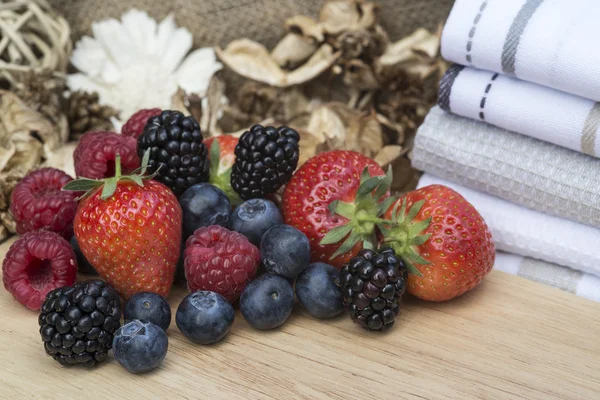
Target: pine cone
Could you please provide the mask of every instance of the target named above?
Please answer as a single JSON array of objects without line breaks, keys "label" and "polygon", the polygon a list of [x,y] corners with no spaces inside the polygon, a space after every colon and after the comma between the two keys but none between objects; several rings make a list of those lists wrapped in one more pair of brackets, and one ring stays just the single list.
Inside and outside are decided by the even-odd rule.
[{"label": "pine cone", "polygon": [[112,131],[114,128],[109,118],[115,117],[119,114],[118,111],[109,106],[103,106],[99,104],[99,97],[97,93],[92,93],[77,91],[72,93],[67,101],[66,112],[70,128],[70,140],[78,140],[83,133],[93,130],[104,131]]},{"label": "pine cone", "polygon": [[29,71],[16,75],[17,80],[14,85],[14,92],[27,106],[41,113],[54,123],[58,123],[59,116],[62,114],[62,94],[65,88],[65,83],[64,78],[58,78],[49,70],[44,70],[40,72]]}]

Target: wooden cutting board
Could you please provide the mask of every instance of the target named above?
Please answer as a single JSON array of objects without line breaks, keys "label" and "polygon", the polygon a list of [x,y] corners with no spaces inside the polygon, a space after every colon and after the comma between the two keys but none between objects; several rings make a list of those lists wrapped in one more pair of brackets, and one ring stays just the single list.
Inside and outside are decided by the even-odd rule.
[{"label": "wooden cutting board", "polygon": [[[40,399],[117,398],[122,400],[159,399],[520,399],[600,399],[600,304],[515,276],[493,270],[478,288],[451,302],[436,304],[407,299],[395,327],[385,334],[367,333],[344,316],[328,321],[315,320],[298,307],[284,326],[275,331],[263,332],[252,330],[237,311],[235,322],[228,336],[221,343],[211,346],[194,345],[183,337],[173,322],[168,331],[169,351],[163,364],[153,372],[138,376],[127,373],[113,358],[93,369],[65,368],[45,355],[38,331],[37,314],[22,307],[0,287],[0,399],[36,398]],[[169,298],[173,313],[186,292],[183,287],[176,287]],[[68,150],[55,164],[70,170]],[[0,246],[2,260],[12,240]]]}]

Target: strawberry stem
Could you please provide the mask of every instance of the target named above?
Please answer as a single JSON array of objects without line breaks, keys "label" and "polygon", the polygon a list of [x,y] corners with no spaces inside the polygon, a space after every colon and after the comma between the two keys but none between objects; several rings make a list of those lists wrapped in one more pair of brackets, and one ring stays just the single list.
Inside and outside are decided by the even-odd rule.
[{"label": "strawberry stem", "polygon": [[117,179],[120,178],[122,173],[121,168],[121,161],[120,154],[117,153],[115,159],[115,176]]}]

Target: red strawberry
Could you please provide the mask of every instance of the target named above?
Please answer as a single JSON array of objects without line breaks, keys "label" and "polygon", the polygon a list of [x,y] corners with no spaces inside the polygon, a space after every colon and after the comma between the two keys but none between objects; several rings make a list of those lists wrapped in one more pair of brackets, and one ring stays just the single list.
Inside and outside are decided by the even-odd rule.
[{"label": "red strawberry", "polygon": [[238,194],[231,188],[231,173],[233,165],[235,161],[235,148],[238,142],[238,138],[230,135],[225,135],[207,138],[204,142],[209,150],[210,170],[210,175],[209,182],[218,187],[228,196],[233,207],[239,205],[242,201]]},{"label": "red strawberry", "polygon": [[257,268],[260,263],[260,252],[244,235],[229,230],[220,226],[213,225],[208,227],[202,227],[196,230],[192,236],[187,240],[185,252],[185,272],[189,291],[205,290],[217,292],[222,295],[230,302],[237,300],[248,283],[256,274]]},{"label": "red strawberry", "polygon": [[357,152],[336,150],[313,156],[294,174],[287,186],[283,195],[282,210],[285,222],[297,228],[307,236],[311,244],[312,261],[323,261],[340,268],[363,247],[376,247],[378,224],[383,223],[381,216],[393,201],[387,199],[392,178],[390,173],[386,176],[379,165],[367,157]]},{"label": "red strawberry", "polygon": [[[182,213],[179,203],[171,190],[161,183],[151,180],[145,180],[139,175],[121,176],[120,160],[117,156],[115,171],[117,176],[99,181],[86,179],[74,180],[63,189],[67,190],[88,191],[80,203],[74,221],[75,236],[85,257],[103,278],[109,282],[125,300],[137,292],[154,292],[166,297],[172,285],[176,266],[180,253],[182,222]],[[143,174],[147,161],[146,155],[142,169]]]},{"label": "red strawberry", "polygon": [[492,268],[495,260],[495,249],[490,232],[484,220],[474,207],[453,189],[440,185],[432,185],[409,193],[388,209],[385,216],[394,223],[389,230],[384,230],[385,240],[405,262],[410,273],[408,280],[408,292],[422,299],[432,301],[445,301],[461,295],[476,286]]}]

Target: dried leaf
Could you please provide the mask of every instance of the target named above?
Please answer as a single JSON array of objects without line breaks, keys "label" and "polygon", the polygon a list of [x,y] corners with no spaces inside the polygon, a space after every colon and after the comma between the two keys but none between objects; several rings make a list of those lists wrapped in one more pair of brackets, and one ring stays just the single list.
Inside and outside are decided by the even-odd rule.
[{"label": "dried leaf", "polygon": [[288,89],[283,93],[281,101],[282,103],[282,111],[284,121],[289,121],[307,110],[309,106],[309,101],[302,91],[297,87],[292,88]]},{"label": "dried leaf", "polygon": [[373,90],[378,89],[380,85],[372,68],[360,59],[354,59],[345,64],[344,71],[344,75],[343,80],[346,85],[361,90]]},{"label": "dried leaf", "polygon": [[203,129],[211,135],[218,135],[217,123],[222,113],[222,109],[225,104],[227,99],[225,96],[225,84],[218,72],[212,76],[206,92],[205,101],[203,105],[205,104],[201,125]]},{"label": "dried leaf", "polygon": [[389,45],[384,54],[378,60],[378,67],[382,69],[391,68],[402,68],[406,73],[419,76],[425,78],[440,67],[437,62],[437,57],[439,52],[440,40],[439,36],[430,32],[423,28],[419,28],[412,34],[393,44]]},{"label": "dried leaf", "polygon": [[325,3],[321,9],[319,19],[325,32],[333,35],[338,34],[344,31],[351,31],[370,28],[376,23],[376,12],[377,7],[375,3],[369,2],[364,2],[360,0],[330,0]]},{"label": "dried leaf", "polygon": [[216,53],[220,60],[230,68],[241,76],[277,87],[288,87],[306,82],[319,75],[330,67],[340,54],[334,53],[332,47],[328,45],[321,46],[305,64],[290,72],[282,70],[263,45],[247,39],[240,39],[232,42],[223,50],[216,48]]},{"label": "dried leaf", "polygon": [[365,117],[358,111],[349,107],[342,103],[329,103],[319,107],[312,113],[306,129],[315,138],[311,143],[316,146],[316,152],[326,151],[336,149],[342,149],[358,151],[372,158],[383,146],[382,134],[381,128],[374,114]]},{"label": "dried leaf", "polygon": [[182,112],[185,115],[190,115],[188,108],[186,106],[185,101],[186,95],[185,91],[181,88],[179,87],[178,89],[172,97],[171,100],[171,109],[174,110]]},{"label": "dried leaf", "polygon": [[385,169],[393,162],[402,155],[403,151],[402,146],[398,145],[387,145],[382,148],[376,155],[374,159],[381,167]]},{"label": "dried leaf", "polygon": [[278,43],[271,52],[271,56],[279,66],[289,69],[298,66],[304,62],[314,54],[318,47],[315,41],[294,33],[287,33]]},{"label": "dried leaf", "polygon": [[263,45],[248,39],[235,40],[228,44],[224,50],[217,47],[215,50],[218,58],[227,66],[240,75],[253,80],[266,83],[273,86],[282,86],[286,79],[286,75]]},{"label": "dried leaf", "polygon": [[323,28],[318,22],[311,18],[306,16],[299,15],[290,18],[286,20],[285,25],[286,29],[290,32],[312,39],[315,43],[319,43],[323,42],[324,38]]}]

